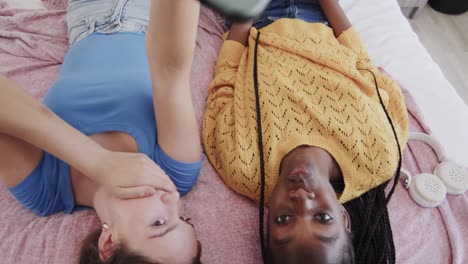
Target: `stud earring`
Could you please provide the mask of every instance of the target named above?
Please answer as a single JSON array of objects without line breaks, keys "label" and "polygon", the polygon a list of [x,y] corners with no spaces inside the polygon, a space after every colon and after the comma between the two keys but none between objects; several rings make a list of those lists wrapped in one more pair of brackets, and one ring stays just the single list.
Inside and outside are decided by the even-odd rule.
[{"label": "stud earring", "polygon": [[311,192],[310,195],[310,199],[315,199],[316,195],[315,192]]},{"label": "stud earring", "polygon": [[103,223],[102,226],[103,231],[108,231],[109,229],[109,227],[107,223]]}]

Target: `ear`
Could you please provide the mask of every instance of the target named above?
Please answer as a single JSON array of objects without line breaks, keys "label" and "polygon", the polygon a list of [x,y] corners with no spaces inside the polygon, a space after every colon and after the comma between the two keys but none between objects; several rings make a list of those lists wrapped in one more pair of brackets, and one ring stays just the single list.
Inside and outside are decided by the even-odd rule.
[{"label": "ear", "polygon": [[348,232],[351,232],[351,220],[348,213],[343,205],[340,204],[341,209],[342,213],[343,221]]},{"label": "ear", "polygon": [[98,245],[99,255],[101,261],[105,262],[112,256],[114,249],[114,243],[112,240],[112,235],[110,231],[102,231],[98,241]]}]

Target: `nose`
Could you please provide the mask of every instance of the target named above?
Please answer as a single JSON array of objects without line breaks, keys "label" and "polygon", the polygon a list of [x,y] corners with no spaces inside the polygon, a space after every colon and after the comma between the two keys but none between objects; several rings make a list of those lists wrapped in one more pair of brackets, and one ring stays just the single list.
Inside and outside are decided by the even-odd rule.
[{"label": "nose", "polygon": [[317,183],[316,181],[317,181],[315,177],[312,177],[310,173],[306,172],[301,172],[299,173],[291,174],[287,176],[287,185],[288,189],[296,190],[297,189],[302,188],[306,190],[307,191],[311,191]]},{"label": "nose", "polygon": [[303,188],[298,188],[298,189],[290,191],[289,195],[297,207],[296,209],[297,209],[299,213],[304,213],[313,208],[315,196],[315,193],[312,191],[308,191]]}]

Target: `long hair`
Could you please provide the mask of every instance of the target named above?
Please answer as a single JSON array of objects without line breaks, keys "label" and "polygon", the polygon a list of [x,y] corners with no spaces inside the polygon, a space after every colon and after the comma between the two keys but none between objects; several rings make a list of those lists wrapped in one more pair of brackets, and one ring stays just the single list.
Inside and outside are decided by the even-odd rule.
[{"label": "long hair", "polygon": [[389,221],[385,191],[388,182],[387,182],[369,191],[357,198],[343,204],[347,211],[351,219],[351,228],[353,235],[352,241],[356,263],[371,263],[382,264],[387,263],[391,264],[395,263],[395,250],[391,226]]},{"label": "long hair", "polygon": [[[122,244],[115,250],[110,258],[105,262],[100,259],[98,245],[98,241],[101,233],[101,229],[99,229],[89,234],[83,242],[80,254],[79,264],[129,264],[127,263],[136,264],[162,264],[164,263],[147,260],[147,258],[132,252]],[[197,241],[197,254],[191,262],[191,264],[201,264],[201,245],[199,241]]]}]

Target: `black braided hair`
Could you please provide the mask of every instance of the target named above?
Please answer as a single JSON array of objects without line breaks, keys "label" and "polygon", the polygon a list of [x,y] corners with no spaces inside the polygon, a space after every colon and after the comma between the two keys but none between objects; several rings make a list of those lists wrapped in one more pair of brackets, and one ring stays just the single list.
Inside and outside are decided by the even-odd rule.
[{"label": "black braided hair", "polygon": [[[395,249],[391,227],[388,215],[387,205],[395,190],[399,177],[402,161],[402,153],[399,140],[394,126],[389,114],[383,103],[375,74],[371,70],[365,69],[358,69],[372,74],[379,99],[381,105],[391,126],[398,150],[398,164],[391,190],[387,196],[385,194],[385,189],[389,182],[388,181],[367,192],[359,197],[343,204],[351,218],[352,230],[352,240],[352,245],[347,244],[354,249],[354,259],[345,257],[342,262],[345,263],[351,263],[394,264],[396,260]],[[261,175],[260,190],[259,213],[259,233],[261,245],[262,258],[264,263],[268,263],[268,259],[273,262],[268,251],[268,246],[264,234],[264,211],[265,189],[265,171],[262,130],[261,115],[259,99],[257,54],[260,35],[260,31],[257,31],[257,37],[255,42],[254,55],[254,67],[253,72],[254,86],[256,98],[256,107],[257,127],[260,162],[260,171]]]}]

